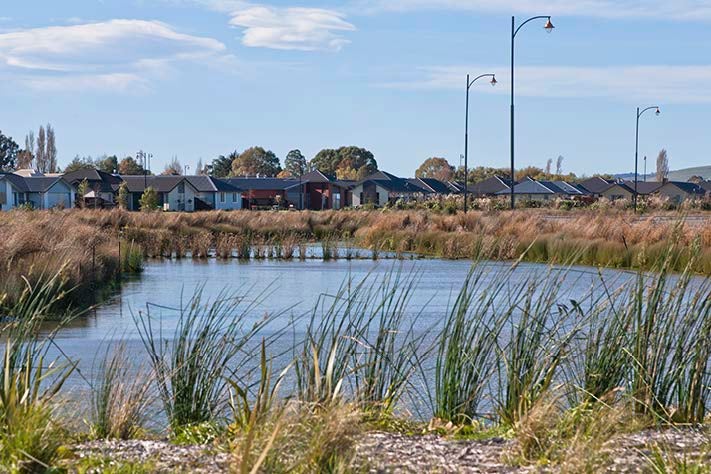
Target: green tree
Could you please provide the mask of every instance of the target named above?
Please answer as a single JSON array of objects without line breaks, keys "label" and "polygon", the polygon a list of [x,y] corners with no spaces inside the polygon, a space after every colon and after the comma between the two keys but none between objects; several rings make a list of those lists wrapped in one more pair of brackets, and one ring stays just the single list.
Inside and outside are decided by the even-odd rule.
[{"label": "green tree", "polygon": [[306,159],[300,151],[299,149],[289,151],[285,159],[284,164],[285,171],[287,171],[293,176],[297,177],[302,175],[306,173],[307,165]]},{"label": "green tree", "polygon": [[158,209],[159,206],[158,201],[158,195],[155,189],[151,187],[146,188],[139,201],[140,209],[142,211],[152,211]]},{"label": "green tree", "polygon": [[95,165],[98,170],[111,174],[118,172],[119,168],[118,158],[115,155],[109,156],[104,155],[103,157],[99,158],[95,161]]},{"label": "green tree", "polygon": [[76,155],[72,161],[64,168],[64,173],[69,173],[80,170],[85,169],[92,169],[95,167],[93,161],[91,157],[87,157],[83,158],[78,155]]},{"label": "green tree", "polygon": [[144,169],[133,157],[129,156],[125,158],[118,164],[119,174],[124,175],[144,175]]},{"label": "green tree", "polygon": [[11,138],[4,135],[0,130],[0,171],[6,172],[15,170],[17,156],[19,152],[19,145]]},{"label": "green tree", "polygon": [[77,197],[79,204],[80,208],[85,208],[85,197],[87,193],[88,195],[89,189],[89,183],[86,178],[81,181],[77,187]]},{"label": "green tree", "polygon": [[[372,153],[366,149],[353,146],[349,146],[336,149],[325,149],[320,151],[311,161],[311,168],[329,174],[339,174],[339,170],[343,173],[349,173],[351,169],[356,170],[356,173],[366,176],[375,173],[378,169],[377,163]],[[366,170],[361,173],[361,169]]]},{"label": "green tree", "polygon": [[213,160],[211,165],[210,176],[220,178],[224,178],[229,177],[232,173],[232,165],[234,161],[240,155],[236,150],[227,156],[221,155],[217,158]]},{"label": "green tree", "polygon": [[232,164],[232,174],[235,176],[257,176],[273,177],[281,173],[281,168],[279,160],[273,152],[265,150],[261,147],[253,147],[246,150],[235,159]]},{"label": "green tree", "polygon": [[431,157],[424,161],[416,171],[415,175],[419,178],[433,178],[442,181],[450,181],[454,176],[455,169],[445,158],[435,157]]},{"label": "green tree", "polygon": [[124,210],[128,209],[128,203],[129,195],[128,186],[126,182],[122,182],[119,187],[118,190],[117,200],[117,204],[119,208]]},{"label": "green tree", "polygon": [[[498,168],[478,166],[473,168],[469,169],[469,183],[471,184],[480,182],[495,176],[509,177],[510,170],[503,168]],[[454,174],[454,180],[460,183],[464,183],[464,168],[460,166]]]}]

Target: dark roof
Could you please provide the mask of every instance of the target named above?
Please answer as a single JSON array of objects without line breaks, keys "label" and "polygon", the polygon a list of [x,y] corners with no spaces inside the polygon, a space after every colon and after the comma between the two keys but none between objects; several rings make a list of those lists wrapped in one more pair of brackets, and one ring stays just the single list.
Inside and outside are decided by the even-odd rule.
[{"label": "dark roof", "polygon": [[23,177],[29,192],[46,192],[56,183],[61,181],[68,185],[70,184],[58,177],[33,176],[33,177]]},{"label": "dark roof", "polygon": [[232,184],[226,179],[211,177],[210,179],[218,192],[241,192],[243,190]]},{"label": "dark roof", "polygon": [[[637,193],[640,195],[646,195],[651,194],[658,190],[664,183],[650,181],[646,181],[637,180]],[[634,191],[635,187],[633,180],[624,180],[623,183],[630,189]]]},{"label": "dark roof", "polygon": [[695,183],[688,182],[674,181],[669,181],[663,185],[669,184],[675,186],[681,190],[688,194],[705,194],[705,189],[699,185]]},{"label": "dark roof", "polygon": [[412,179],[408,179],[407,181],[414,185],[419,186],[424,188],[426,192],[434,193],[439,194],[451,194],[458,191],[451,186],[447,183],[434,178],[416,178]]},{"label": "dark roof", "polygon": [[[556,194],[556,191],[541,183],[537,181],[530,178],[527,178],[522,181],[514,185],[514,194],[538,194],[547,195]],[[497,195],[505,195],[510,193],[510,189],[498,191]]]},{"label": "dark roof", "polygon": [[28,192],[29,190],[27,185],[23,177],[12,173],[0,173],[0,179],[3,179],[11,183],[15,188],[21,192]]},{"label": "dark roof", "polygon": [[299,184],[299,179],[265,178],[230,178],[226,180],[232,185],[240,189],[248,191],[249,190],[277,190],[282,191]]},{"label": "dark roof", "polygon": [[324,173],[319,170],[314,170],[301,176],[300,180],[302,183],[307,182],[336,182],[336,176]]},{"label": "dark roof", "polygon": [[498,193],[503,190],[510,192],[510,180],[507,178],[499,176],[493,176],[491,177],[479,182],[468,186],[467,190],[473,194],[478,195],[493,195]]},{"label": "dark roof", "polygon": [[145,191],[146,186],[151,187],[158,192],[169,192],[185,179],[181,176],[146,176],[134,175],[132,176],[121,176],[124,181],[127,184],[129,192],[136,193],[141,193]]},{"label": "dark roof", "polygon": [[570,195],[580,195],[587,194],[579,189],[576,185],[562,181],[554,181],[553,183],[564,193]]},{"label": "dark roof", "polygon": [[404,179],[383,171],[379,171],[356,183],[356,186],[367,182],[371,182],[391,192],[406,193],[421,193],[426,192],[423,187],[415,185]]},{"label": "dark roof", "polygon": [[186,176],[185,179],[199,192],[213,192],[218,191],[209,176],[200,175],[198,176]]},{"label": "dark roof", "polygon": [[123,181],[120,177],[97,169],[89,168],[80,169],[63,175],[64,180],[73,185],[76,186],[84,180],[86,179],[92,189],[96,188],[97,183],[100,187],[101,192],[112,192],[117,191],[120,185]]},{"label": "dark roof", "polygon": [[711,181],[704,181],[700,183],[699,182],[699,186],[707,192],[711,192]]},{"label": "dark roof", "polygon": [[592,194],[601,194],[607,190],[615,184],[615,180],[607,180],[603,178],[599,177],[593,177],[579,183],[579,187],[580,186],[587,191]]}]

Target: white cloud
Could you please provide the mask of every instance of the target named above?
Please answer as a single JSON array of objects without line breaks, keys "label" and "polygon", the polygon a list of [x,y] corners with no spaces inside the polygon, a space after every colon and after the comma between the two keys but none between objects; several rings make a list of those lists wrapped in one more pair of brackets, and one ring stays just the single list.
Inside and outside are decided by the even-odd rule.
[{"label": "white cloud", "polygon": [[535,15],[543,14],[557,16],[573,16],[611,18],[664,18],[674,20],[711,20],[711,0],[545,0],[355,0],[355,8],[364,11],[402,11],[432,9],[438,9]]},{"label": "white cloud", "polygon": [[[516,94],[522,96],[557,98],[611,98],[625,101],[672,103],[711,103],[711,65],[686,66],[648,65],[646,66],[612,67],[521,66],[516,68]],[[409,89],[460,89],[468,72],[476,71],[495,72],[499,85],[494,88],[483,83],[475,89],[475,93],[509,94],[510,77],[508,67],[460,66],[422,68],[421,78],[406,82],[392,82],[382,85],[386,87]]]},{"label": "white cloud", "polygon": [[344,20],[344,15],[332,10],[316,8],[277,8],[265,6],[253,6],[231,12],[230,24],[234,26],[244,28],[242,41],[245,46],[290,50],[301,50],[305,51],[324,50],[337,51],[350,42],[339,33],[347,31],[354,31],[356,27]]},{"label": "white cloud", "polygon": [[96,81],[91,87],[125,91],[129,84],[145,86],[147,77],[161,72],[169,65],[178,61],[218,59],[225,56],[225,45],[213,39],[179,33],[167,24],[155,21],[129,20],[112,20],[106,22],[28,29],[0,34],[0,69],[4,69],[30,86],[41,88],[64,88]]}]

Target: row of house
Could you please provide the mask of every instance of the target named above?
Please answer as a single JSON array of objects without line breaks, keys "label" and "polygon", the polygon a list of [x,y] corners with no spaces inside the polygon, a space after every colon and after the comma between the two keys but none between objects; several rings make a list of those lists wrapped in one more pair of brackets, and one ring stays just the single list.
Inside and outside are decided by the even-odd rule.
[{"label": "row of house", "polygon": [[[139,210],[141,197],[147,188],[153,188],[157,193],[160,207],[167,211],[236,210],[241,209],[286,208],[319,210],[370,205],[381,207],[399,199],[408,200],[436,196],[464,194],[464,184],[456,182],[448,182],[430,178],[402,178],[381,170],[360,181],[341,180],[320,171],[313,171],[298,178],[217,178],[206,176],[119,176],[92,169],[85,169],[65,174],[45,175],[29,171],[10,173],[0,173],[0,211],[26,205],[37,209],[64,208],[74,207],[79,199],[87,207],[110,208],[115,206],[119,189],[124,183],[128,192],[128,209]],[[546,201],[558,199],[591,200],[606,198],[611,200],[631,199],[635,192],[633,182],[596,177],[577,183],[526,178],[513,184],[513,192],[520,201]],[[637,194],[642,197],[654,194],[664,196],[677,203],[690,199],[702,198],[711,194],[711,182],[694,183],[673,181],[657,182],[639,181],[637,185]],[[467,187],[467,192],[476,197],[505,197],[511,194],[511,182],[507,177],[495,176]],[[80,188],[85,196],[78,196]]]}]

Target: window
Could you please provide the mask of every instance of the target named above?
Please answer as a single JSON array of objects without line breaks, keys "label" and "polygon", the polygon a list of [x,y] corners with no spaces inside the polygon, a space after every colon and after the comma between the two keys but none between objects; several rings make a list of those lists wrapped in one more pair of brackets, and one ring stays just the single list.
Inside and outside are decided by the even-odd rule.
[{"label": "window", "polygon": [[185,185],[182,181],[178,186],[178,194],[184,194],[185,192]]},{"label": "window", "polygon": [[380,196],[379,192],[376,192],[375,195],[375,204],[379,206],[380,204]]},{"label": "window", "polygon": [[220,201],[221,203],[225,203],[226,201],[226,194],[225,192],[221,192],[220,195]]},{"label": "window", "polygon": [[365,193],[361,192],[359,198],[361,206],[365,204],[363,200],[364,196],[364,194]]},{"label": "window", "polygon": [[235,192],[233,192],[232,195],[232,203],[236,203],[238,200],[238,194]]}]

